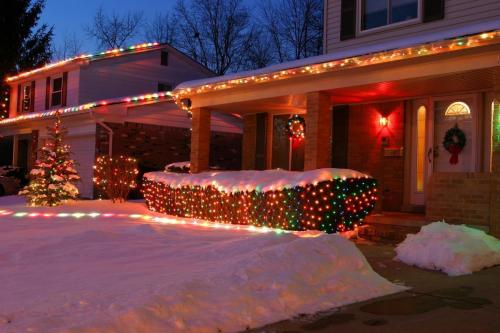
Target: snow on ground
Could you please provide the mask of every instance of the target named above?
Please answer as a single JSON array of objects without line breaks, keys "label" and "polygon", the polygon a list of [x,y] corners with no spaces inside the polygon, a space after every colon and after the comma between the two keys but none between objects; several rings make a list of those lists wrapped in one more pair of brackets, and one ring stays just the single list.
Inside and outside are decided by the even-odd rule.
[{"label": "snow on ground", "polygon": [[195,174],[188,174],[164,172],[153,172],[145,174],[146,178],[152,181],[162,182],[172,187],[176,187],[198,185],[203,186],[214,185],[219,191],[232,192],[238,192],[255,190],[265,192],[267,191],[306,185],[338,178],[360,178],[369,176],[354,170],[346,169],[325,168],[302,172],[298,172],[282,170],[246,171],[214,171]]},{"label": "snow on ground", "polygon": [[436,270],[440,270],[451,276],[455,276],[469,274],[490,266],[500,265],[500,241],[494,237],[486,234],[484,231],[468,227],[464,225],[450,225],[444,222],[436,222],[423,227],[420,232],[414,235],[408,235],[406,239],[396,247],[397,254],[396,259],[408,264],[428,269]]},{"label": "snow on ground", "polygon": [[120,332],[218,332],[235,332],[288,318],[301,313],[311,313],[400,291],[404,289],[387,281],[375,273],[355,245],[342,237],[315,232],[299,233],[254,232],[188,225],[161,224],[143,216],[153,216],[142,203],[111,204],[107,201],[82,201],[55,208],[27,208],[18,197],[0,198],[0,332],[79,332]]}]

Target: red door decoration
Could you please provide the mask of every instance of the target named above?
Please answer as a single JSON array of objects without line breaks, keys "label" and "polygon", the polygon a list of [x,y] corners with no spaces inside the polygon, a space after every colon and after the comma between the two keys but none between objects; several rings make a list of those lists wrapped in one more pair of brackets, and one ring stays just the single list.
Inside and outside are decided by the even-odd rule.
[{"label": "red door decoration", "polygon": [[453,165],[458,164],[458,156],[464,148],[467,142],[465,133],[456,125],[454,127],[448,130],[445,134],[443,142],[444,147],[451,155],[449,163]]}]

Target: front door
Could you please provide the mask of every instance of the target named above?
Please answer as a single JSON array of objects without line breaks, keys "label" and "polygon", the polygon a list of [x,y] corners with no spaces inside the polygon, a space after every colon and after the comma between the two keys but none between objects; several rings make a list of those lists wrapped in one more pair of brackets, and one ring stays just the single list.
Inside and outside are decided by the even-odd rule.
[{"label": "front door", "polygon": [[[411,126],[412,143],[411,148],[411,190],[410,201],[412,205],[421,206],[425,205],[427,186],[430,176],[435,172],[477,172],[477,154],[476,143],[477,131],[477,99],[475,95],[467,95],[455,98],[449,97],[416,100],[412,101]],[[465,134],[466,143],[462,150],[452,159],[453,154],[446,150],[443,144],[447,132],[455,126]]]},{"label": "front door", "polygon": [[[477,134],[477,99],[475,95],[470,95],[457,98],[442,98],[433,100],[434,118],[434,136],[433,159],[432,172],[473,172],[477,171],[477,144],[476,140]],[[446,149],[444,143],[447,133],[448,139],[455,142],[453,146],[465,144],[464,148],[459,148],[453,147]],[[455,135],[462,133],[466,135]]]}]

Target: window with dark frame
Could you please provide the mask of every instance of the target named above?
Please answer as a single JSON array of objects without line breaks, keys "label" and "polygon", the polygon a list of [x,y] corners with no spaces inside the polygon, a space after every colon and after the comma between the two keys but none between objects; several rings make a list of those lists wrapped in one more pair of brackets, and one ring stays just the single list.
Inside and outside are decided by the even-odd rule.
[{"label": "window with dark frame", "polygon": [[169,54],[168,52],[163,50],[162,52],[161,50],[161,65],[164,66],[168,66],[169,64]]},{"label": "window with dark frame", "polygon": [[159,92],[172,91],[173,85],[170,83],[159,82],[157,87],[157,91]]},{"label": "window with dark frame", "polygon": [[62,98],[63,90],[62,92],[63,86],[63,77],[59,77],[52,80],[51,102],[51,106],[60,106],[62,103]]},{"label": "window with dark frame", "polygon": [[418,18],[419,0],[361,0],[361,20],[362,18],[361,26],[361,30],[367,30]]},{"label": "window with dark frame", "polygon": [[26,84],[28,85],[23,86],[22,91],[22,112],[30,112],[32,109],[32,104],[31,106],[32,100],[32,93],[31,84]]}]

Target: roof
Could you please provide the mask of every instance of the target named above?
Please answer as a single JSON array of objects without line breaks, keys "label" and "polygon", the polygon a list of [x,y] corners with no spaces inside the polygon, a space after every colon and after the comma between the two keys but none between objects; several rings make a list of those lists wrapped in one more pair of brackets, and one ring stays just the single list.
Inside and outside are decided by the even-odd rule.
[{"label": "roof", "polygon": [[0,126],[8,125],[24,121],[54,117],[58,112],[61,114],[70,114],[83,113],[98,107],[102,107],[106,106],[124,104],[127,106],[132,106],[141,103],[155,103],[163,101],[173,101],[171,92],[160,92],[158,93],[154,93],[110,99],[108,100],[102,100],[64,108],[56,109],[33,113],[23,114],[16,117],[8,118],[0,121]]},{"label": "roof", "polygon": [[480,46],[492,43],[497,43],[500,39],[500,20],[493,20],[457,28],[451,28],[444,31],[434,32],[410,38],[401,39],[358,48],[345,49],[332,53],[278,64],[251,71],[247,71],[211,78],[188,81],[180,84],[174,89],[174,97],[181,98],[200,93],[233,88],[249,84],[264,83],[273,80],[279,80],[294,77],[299,75],[318,74],[342,68],[362,66],[433,54],[443,53],[460,49]]},{"label": "roof", "polygon": [[124,48],[118,48],[92,54],[84,54],[49,64],[6,78],[5,82],[11,82],[42,72],[47,71],[54,68],[63,66],[74,63],[82,63],[88,61],[94,61],[104,59],[113,58],[126,55],[150,51],[160,49],[169,45],[167,44],[162,44],[154,42],[155,43],[144,43],[131,46]]}]

